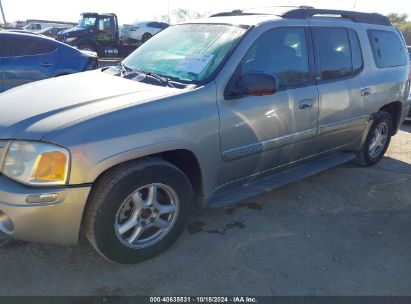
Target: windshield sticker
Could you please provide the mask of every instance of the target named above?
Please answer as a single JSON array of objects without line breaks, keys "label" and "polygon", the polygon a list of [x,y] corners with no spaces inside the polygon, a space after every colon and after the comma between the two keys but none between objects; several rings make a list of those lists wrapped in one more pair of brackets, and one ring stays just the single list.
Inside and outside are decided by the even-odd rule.
[{"label": "windshield sticker", "polygon": [[200,74],[204,69],[212,60],[214,57],[214,55],[208,54],[195,54],[193,55],[187,56],[183,59],[181,63],[179,63],[175,69],[176,71],[180,71],[189,73]]}]

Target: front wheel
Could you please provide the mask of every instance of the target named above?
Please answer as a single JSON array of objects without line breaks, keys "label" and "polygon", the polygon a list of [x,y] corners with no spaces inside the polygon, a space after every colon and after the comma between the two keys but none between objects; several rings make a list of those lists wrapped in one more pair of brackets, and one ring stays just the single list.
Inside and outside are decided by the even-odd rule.
[{"label": "front wheel", "polygon": [[183,172],[171,164],[160,159],[149,159],[132,164],[121,166],[104,175],[94,189],[91,195],[85,219],[85,233],[93,247],[104,257],[114,262],[127,264],[140,262],[155,256],[169,248],[182,232],[189,218],[193,205],[193,192],[190,184]]},{"label": "front wheel", "polygon": [[94,46],[90,44],[86,43],[82,44],[78,47],[78,49],[91,52],[96,52],[96,50]]},{"label": "front wheel", "polygon": [[373,123],[370,129],[366,139],[360,151],[358,152],[356,162],[363,166],[370,166],[374,165],[380,161],[383,157],[389,145],[393,131],[393,123],[392,118],[390,114],[384,111],[379,111],[376,115]]}]

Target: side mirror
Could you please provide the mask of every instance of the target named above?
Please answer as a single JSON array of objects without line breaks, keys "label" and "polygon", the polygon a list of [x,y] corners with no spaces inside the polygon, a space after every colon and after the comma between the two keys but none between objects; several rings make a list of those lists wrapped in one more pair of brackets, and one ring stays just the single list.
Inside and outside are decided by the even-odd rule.
[{"label": "side mirror", "polygon": [[262,73],[247,73],[237,80],[236,85],[232,93],[234,95],[246,95],[257,96],[272,95],[278,91],[278,84],[277,79],[273,76],[268,74]]}]

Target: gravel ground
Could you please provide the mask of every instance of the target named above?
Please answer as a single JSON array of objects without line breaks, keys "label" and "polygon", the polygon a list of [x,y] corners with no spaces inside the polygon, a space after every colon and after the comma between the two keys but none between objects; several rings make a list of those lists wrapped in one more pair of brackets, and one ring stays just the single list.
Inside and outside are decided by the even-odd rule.
[{"label": "gravel ground", "polygon": [[99,257],[84,239],[74,248],[28,243],[13,241],[0,249],[0,295],[222,295],[244,294],[248,295],[411,295],[411,129],[411,125],[405,125],[393,140],[387,155],[376,167],[362,168],[347,164],[250,200],[241,206],[225,209],[206,209],[194,217],[184,234],[169,251],[149,261],[137,265],[127,266],[115,265]]}]

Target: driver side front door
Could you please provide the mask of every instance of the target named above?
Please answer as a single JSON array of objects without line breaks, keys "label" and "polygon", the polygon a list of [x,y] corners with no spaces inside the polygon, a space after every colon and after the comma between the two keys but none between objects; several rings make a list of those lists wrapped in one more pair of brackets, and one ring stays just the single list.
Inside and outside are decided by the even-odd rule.
[{"label": "driver side front door", "polygon": [[271,75],[277,79],[279,86],[278,90],[274,95],[266,96],[226,96],[218,102],[220,117],[220,129],[222,157],[224,161],[219,184],[223,185],[239,179],[246,178],[267,170],[302,159],[310,154],[311,145],[317,133],[318,105],[318,93],[312,72],[313,66],[313,53],[310,42],[310,32],[306,26],[294,27],[274,28],[263,33],[250,48],[240,63],[230,83],[235,85],[236,81],[242,76],[248,73],[263,73]]}]

